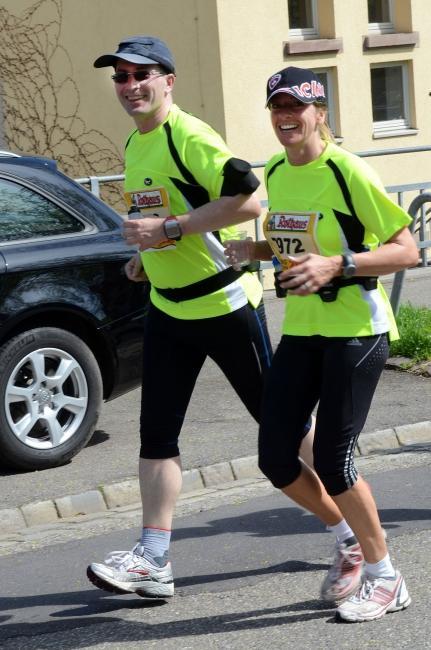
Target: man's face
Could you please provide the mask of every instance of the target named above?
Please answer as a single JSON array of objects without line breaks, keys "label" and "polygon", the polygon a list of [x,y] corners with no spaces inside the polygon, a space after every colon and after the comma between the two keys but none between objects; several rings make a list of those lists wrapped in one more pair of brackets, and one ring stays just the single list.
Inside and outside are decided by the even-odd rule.
[{"label": "man's face", "polygon": [[[119,59],[114,74],[119,76],[114,81],[115,89],[120,102],[128,114],[139,122],[144,122],[155,117],[171,104],[171,94],[175,75],[164,72],[162,68],[156,64],[149,64],[143,65],[135,64]],[[144,75],[145,79],[137,80],[134,75],[135,71],[139,75]]]}]

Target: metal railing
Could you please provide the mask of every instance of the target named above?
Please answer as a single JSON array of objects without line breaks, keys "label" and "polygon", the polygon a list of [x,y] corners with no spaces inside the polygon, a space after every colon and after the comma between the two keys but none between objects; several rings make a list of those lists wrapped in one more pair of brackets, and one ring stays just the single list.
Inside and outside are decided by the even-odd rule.
[{"label": "metal railing", "polygon": [[[418,216],[418,212],[424,213],[424,204],[431,201],[431,193],[426,193],[424,192],[416,197],[412,202],[408,210],[409,215],[413,218],[409,228],[411,232],[414,232]],[[391,292],[390,300],[392,308],[395,314],[397,314],[399,309],[400,298],[406,270],[401,270],[395,274]],[[421,245],[431,247],[431,241],[420,241]],[[426,249],[422,247],[421,253],[426,251]],[[422,266],[427,265],[423,263],[423,259],[422,258]]]}]

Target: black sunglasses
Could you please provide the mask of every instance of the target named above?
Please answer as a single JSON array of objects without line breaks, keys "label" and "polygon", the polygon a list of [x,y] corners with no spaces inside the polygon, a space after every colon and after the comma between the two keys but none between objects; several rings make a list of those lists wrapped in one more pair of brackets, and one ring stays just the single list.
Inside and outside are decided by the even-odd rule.
[{"label": "black sunglasses", "polygon": [[137,70],[133,72],[120,71],[115,73],[111,76],[115,83],[122,84],[127,84],[129,77],[133,77],[137,82],[147,81],[151,78],[163,76],[166,74],[161,72],[151,70],[153,71],[143,70]]},{"label": "black sunglasses", "polygon": [[269,109],[274,111],[285,110],[301,110],[306,108],[308,104],[304,103],[299,100],[293,98],[287,103],[282,103],[271,101],[268,105]]}]

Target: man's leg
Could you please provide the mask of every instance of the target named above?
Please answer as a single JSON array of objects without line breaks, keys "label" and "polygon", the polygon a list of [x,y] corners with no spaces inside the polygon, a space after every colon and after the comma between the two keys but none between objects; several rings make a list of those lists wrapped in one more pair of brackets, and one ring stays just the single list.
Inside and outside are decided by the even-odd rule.
[{"label": "man's leg", "polygon": [[174,586],[171,567],[168,557],[172,519],[176,501],[181,487],[181,466],[178,444],[178,439],[186,411],[197,377],[205,359],[205,354],[195,346],[193,330],[198,324],[189,327],[190,322],[170,318],[152,306],[146,323],[144,340],[141,418],[141,445],[139,471],[143,516],[143,528],[140,542],[129,552],[114,552],[108,555],[104,563],[94,563],[88,568],[87,575],[92,582],[100,588],[117,593],[136,593],[142,597],[167,598],[174,594]]},{"label": "man's leg", "polygon": [[160,459],[153,459],[139,458],[139,472],[143,517],[143,527],[157,528],[171,530],[174,510],[178,496],[181,490],[182,482],[182,473],[180,456],[172,458]]},{"label": "man's leg", "polygon": [[272,357],[272,349],[267,327],[263,303],[256,309],[248,305],[227,315],[213,319],[207,323],[206,339],[207,353],[220,368],[255,421],[259,421],[264,382],[265,377],[270,365]]}]

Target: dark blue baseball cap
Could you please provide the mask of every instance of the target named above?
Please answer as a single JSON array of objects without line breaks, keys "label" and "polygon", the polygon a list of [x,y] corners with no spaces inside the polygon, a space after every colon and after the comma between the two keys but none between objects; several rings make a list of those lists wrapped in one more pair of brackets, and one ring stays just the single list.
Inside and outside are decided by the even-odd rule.
[{"label": "dark blue baseball cap", "polygon": [[118,59],[124,60],[136,64],[157,64],[161,65],[170,72],[175,73],[175,65],[173,56],[167,45],[159,38],[152,36],[137,35],[124,38],[119,44],[116,52],[103,55],[96,59],[93,65],[97,68],[112,66],[116,66]]},{"label": "dark blue baseball cap", "polygon": [[314,102],[327,103],[324,87],[317,75],[312,70],[290,66],[272,75],[267,82],[267,94],[266,105],[267,107],[271,100],[276,94],[283,93],[289,94],[306,105]]}]

